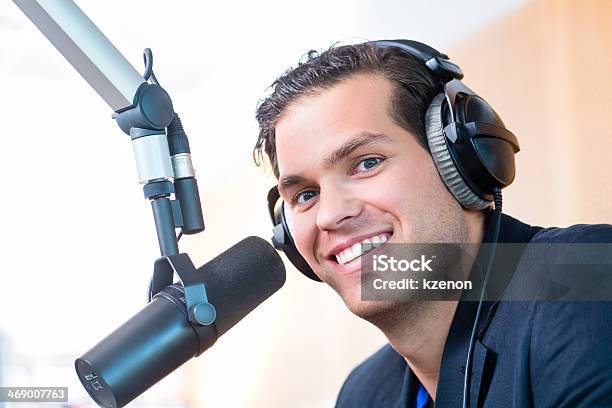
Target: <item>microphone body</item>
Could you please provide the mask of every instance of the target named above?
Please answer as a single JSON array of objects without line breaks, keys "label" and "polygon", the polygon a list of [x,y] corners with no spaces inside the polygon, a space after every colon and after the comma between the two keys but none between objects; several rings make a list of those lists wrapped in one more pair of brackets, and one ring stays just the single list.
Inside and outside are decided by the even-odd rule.
[{"label": "microphone body", "polygon": [[182,284],[173,284],[160,291],[143,309],[75,361],[77,375],[88,393],[101,407],[116,408],[124,406],[174,370],[212,345],[217,339],[284,284],[285,270],[281,259],[272,246],[261,238],[249,237],[229,249],[198,269],[205,286],[209,301],[217,310],[217,318],[214,324],[209,326],[196,326],[189,322]]}]

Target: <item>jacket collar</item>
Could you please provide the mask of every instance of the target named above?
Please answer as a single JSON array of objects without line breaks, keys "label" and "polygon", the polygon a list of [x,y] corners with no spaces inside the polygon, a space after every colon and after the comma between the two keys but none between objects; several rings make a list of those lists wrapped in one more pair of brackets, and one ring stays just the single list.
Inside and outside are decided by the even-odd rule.
[{"label": "jacket collar", "polygon": [[[463,394],[463,384],[467,354],[471,332],[478,305],[478,301],[469,301],[462,298],[459,303],[448,335],[443,354],[436,395],[436,406],[445,407],[456,406]],[[494,369],[494,361],[489,350],[480,340],[486,331],[488,325],[495,313],[499,300],[483,302],[472,362],[470,385],[470,397],[469,406],[476,407],[481,400],[480,391],[484,373]],[[527,244],[540,228],[531,226],[521,222],[503,213],[501,219],[498,243],[508,243]],[[503,260],[499,259],[497,251],[493,264],[492,269],[497,275],[494,281],[498,285],[489,291],[488,298],[500,298],[505,286],[513,275],[521,255],[523,246],[518,246],[519,250],[509,255],[505,250]],[[494,238],[493,211],[489,210],[486,215],[486,227],[483,243],[492,243]],[[487,251],[479,251],[471,275],[479,271],[485,271],[489,256]],[[499,274],[503,274],[503,278],[499,278]],[[470,294],[466,293],[465,298]]]},{"label": "jacket collar", "polygon": [[[478,302],[465,300],[466,295],[460,300],[451,325],[443,353],[440,372],[436,394],[436,406],[443,407],[457,407],[463,393],[463,380],[470,336],[477,308]],[[477,339],[475,346],[472,364],[470,394],[470,406],[476,407],[480,397],[480,389],[485,369],[493,369],[494,362],[487,347]],[[505,214],[501,214],[498,243],[528,243],[541,227],[533,227]],[[394,407],[411,407],[416,398],[419,381],[406,364],[402,391]],[[497,271],[503,269],[507,275],[505,280],[496,278],[496,282],[507,282],[511,277],[520,257],[520,251],[511,259],[504,257],[503,266],[496,256],[493,265],[493,270]],[[478,338],[482,337],[495,311],[498,302],[486,301],[483,305],[479,326]],[[492,222],[493,210],[489,210],[485,215],[485,222],[486,228],[482,243],[491,243],[493,239],[494,227]],[[478,269],[482,270],[488,260],[486,255],[480,250],[470,275],[474,274]],[[501,294],[502,288],[498,287],[493,290]]]}]

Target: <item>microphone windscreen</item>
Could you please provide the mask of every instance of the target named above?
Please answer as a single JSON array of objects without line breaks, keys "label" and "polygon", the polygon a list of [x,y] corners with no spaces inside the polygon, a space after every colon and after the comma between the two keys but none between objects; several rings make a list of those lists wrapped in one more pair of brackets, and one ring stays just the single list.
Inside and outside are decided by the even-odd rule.
[{"label": "microphone windscreen", "polygon": [[241,241],[216,257],[198,269],[205,285],[209,302],[214,305],[217,313],[215,324],[219,337],[223,334],[270,296],[282,287],[285,281],[285,267],[278,253],[268,242],[261,238],[251,236]]}]

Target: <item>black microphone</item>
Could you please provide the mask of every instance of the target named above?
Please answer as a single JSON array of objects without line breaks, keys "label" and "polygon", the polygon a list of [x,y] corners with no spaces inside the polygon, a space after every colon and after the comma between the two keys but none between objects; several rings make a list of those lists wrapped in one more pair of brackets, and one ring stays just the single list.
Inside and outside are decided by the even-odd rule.
[{"label": "black microphone", "polygon": [[209,302],[216,308],[217,316],[214,324],[210,326],[196,326],[189,322],[183,286],[176,283],[162,290],[138,313],[75,361],[75,366],[79,379],[91,397],[102,407],[113,408],[123,407],[167,375],[193,357],[198,355],[257,306],[283,286],[285,279],[285,269],[281,259],[274,248],[263,239],[249,236],[198,269],[205,286]]}]

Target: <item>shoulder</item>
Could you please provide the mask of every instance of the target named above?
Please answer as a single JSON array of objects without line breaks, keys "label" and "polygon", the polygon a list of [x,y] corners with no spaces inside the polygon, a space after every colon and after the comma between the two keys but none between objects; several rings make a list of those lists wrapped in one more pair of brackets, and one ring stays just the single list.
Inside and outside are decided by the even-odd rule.
[{"label": "shoulder", "polygon": [[[532,302],[530,355],[531,375],[536,405],[556,406],[609,406],[612,402],[612,361],[609,351],[612,340],[612,306],[609,279],[599,271],[592,268],[600,260],[606,264],[610,262],[612,236],[612,224],[578,224],[563,228],[554,227],[540,230],[529,243],[556,245],[532,246],[526,251],[532,255],[525,257],[535,264],[541,262],[540,268],[527,268],[529,274],[519,272],[519,277],[532,285],[537,285],[542,289],[538,293],[543,301]],[[548,264],[548,273],[541,269],[542,264]]]},{"label": "shoulder", "polygon": [[[601,338],[606,338],[606,343],[612,343],[612,283],[608,268],[612,262],[612,224],[578,224],[563,228],[553,227],[540,230],[529,243],[553,245],[533,245],[528,247],[517,270],[519,278],[533,286],[538,286],[542,291],[533,291],[542,297],[533,297],[534,311],[533,332],[535,341],[541,340],[540,345],[550,351],[555,343],[562,344],[565,340],[564,348],[575,351],[580,349],[588,355],[588,349],[600,343]],[[607,353],[607,346],[600,351]]]},{"label": "shoulder", "polygon": [[531,351],[531,375],[536,406],[612,406],[612,359],[610,355],[610,344],[612,344],[612,302],[562,302],[538,302],[533,317]]},{"label": "shoulder", "polygon": [[391,395],[397,395],[400,391],[402,387],[406,367],[406,363],[402,356],[397,353],[389,344],[387,344],[352,370],[342,387],[337,400],[336,407],[354,407],[381,406],[384,399]]},{"label": "shoulder", "polygon": [[551,227],[542,229],[535,234],[530,242],[551,243],[612,243],[612,224],[577,224],[565,228],[555,227]]},{"label": "shoulder", "polygon": [[507,292],[517,300],[530,300],[539,301],[550,300],[577,301],[612,300],[612,282],[610,271],[612,264],[612,224],[578,224],[563,228],[554,227],[542,229],[535,234],[523,251]]}]

